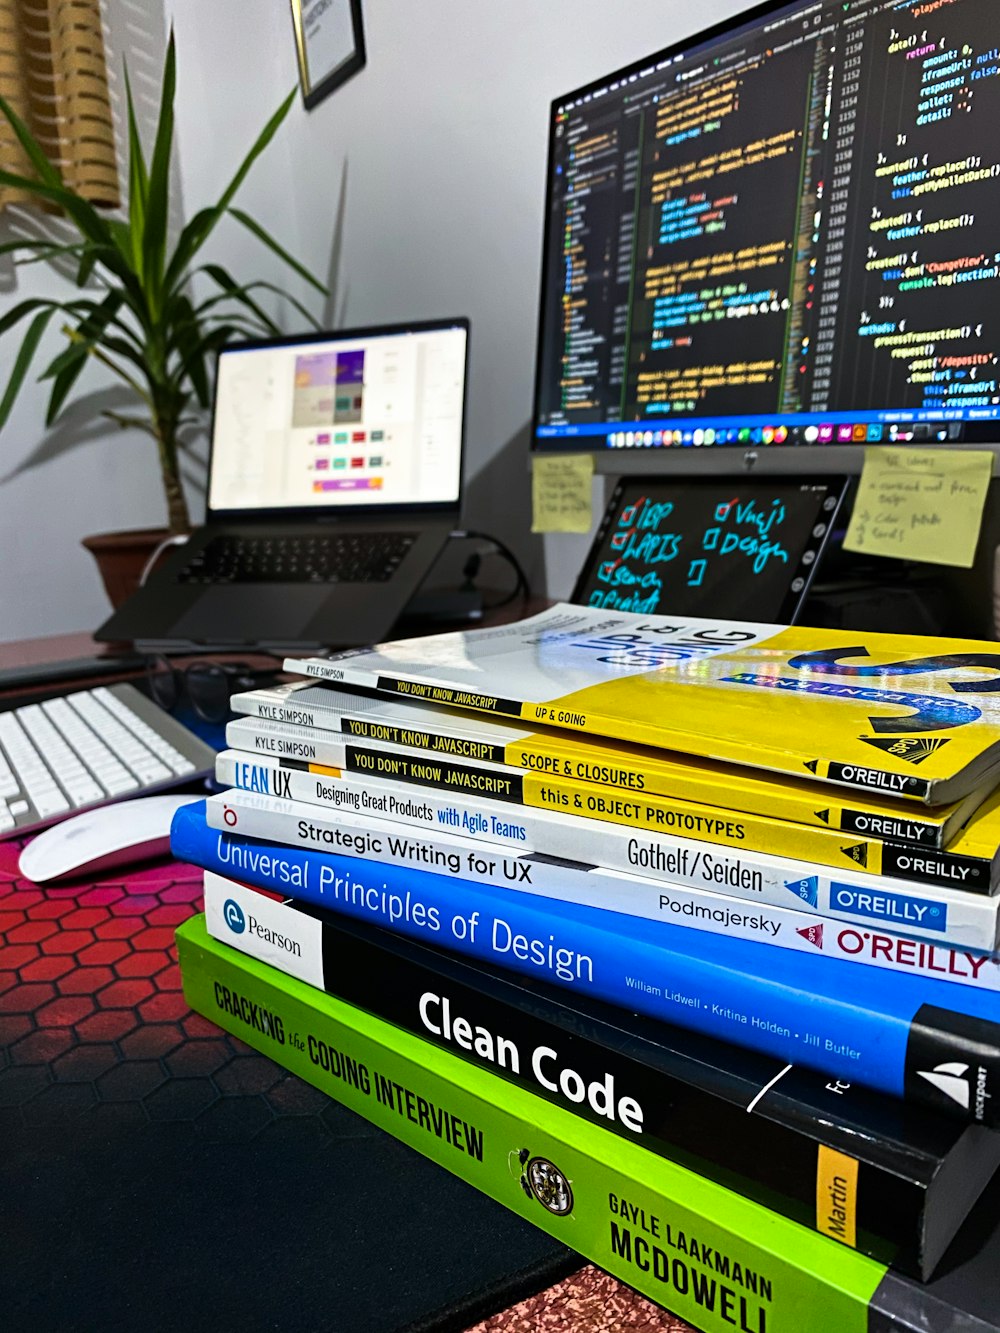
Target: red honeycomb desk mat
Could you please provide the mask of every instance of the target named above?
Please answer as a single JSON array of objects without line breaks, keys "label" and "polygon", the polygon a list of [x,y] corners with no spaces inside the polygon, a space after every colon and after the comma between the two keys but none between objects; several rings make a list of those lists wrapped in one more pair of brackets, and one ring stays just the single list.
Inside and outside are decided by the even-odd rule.
[{"label": "red honeycomb desk mat", "polygon": [[339,1333],[386,1333],[417,1326],[425,1333],[451,1333],[544,1287],[582,1264],[570,1251],[187,1008],[172,938],[177,925],[201,907],[201,871],[169,860],[89,882],[39,887],[19,876],[17,840],[0,843],[0,1229],[5,1242],[0,1284],[4,1333],[51,1328],[155,1328],[158,1333],[189,1333],[192,1309],[199,1327],[337,1329]]}]

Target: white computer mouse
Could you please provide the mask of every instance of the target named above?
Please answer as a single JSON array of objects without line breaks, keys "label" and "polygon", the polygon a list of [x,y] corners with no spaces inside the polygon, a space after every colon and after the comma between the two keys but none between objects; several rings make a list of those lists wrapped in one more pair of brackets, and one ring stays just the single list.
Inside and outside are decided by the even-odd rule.
[{"label": "white computer mouse", "polygon": [[204,798],[196,793],[170,793],[119,801],[72,816],[35,836],[22,850],[19,860],[20,875],[38,884],[66,878],[88,875],[117,866],[133,864],[168,853],[170,826],[174,812],[183,805]]}]

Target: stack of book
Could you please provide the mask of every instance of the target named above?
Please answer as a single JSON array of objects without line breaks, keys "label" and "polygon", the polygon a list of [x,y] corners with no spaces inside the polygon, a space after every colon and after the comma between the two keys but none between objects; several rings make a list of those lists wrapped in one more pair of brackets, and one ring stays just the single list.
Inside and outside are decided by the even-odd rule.
[{"label": "stack of book", "polygon": [[560,606],[517,624],[285,664],[307,680],[238,696],[216,775],[227,790],[176,815],[174,854],[205,867],[205,915],[177,931],[185,991],[192,1006],[706,1331],[1000,1328],[994,1285],[1000,1235],[968,1262],[956,1295],[957,1235],[1000,1162],[1000,985],[997,846],[1000,841],[1000,652],[995,645],[635,616]]}]

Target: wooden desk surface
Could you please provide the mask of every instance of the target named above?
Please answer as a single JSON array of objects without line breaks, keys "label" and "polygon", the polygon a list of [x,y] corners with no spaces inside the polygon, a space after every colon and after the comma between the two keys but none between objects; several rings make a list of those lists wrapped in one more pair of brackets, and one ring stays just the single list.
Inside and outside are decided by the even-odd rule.
[{"label": "wooden desk surface", "polygon": [[[130,643],[108,644],[98,642],[89,631],[82,630],[57,635],[0,642],[0,674],[9,669],[96,658],[107,659],[107,673],[87,677],[85,684],[95,685],[142,675],[145,668],[134,663],[135,651]],[[451,624],[427,624],[423,631],[428,634],[455,630],[480,628],[506,623],[535,614],[551,604],[551,599],[519,597],[502,607],[485,614],[482,620]],[[188,662],[207,659],[220,662],[240,662],[262,670],[275,666],[276,656],[244,650],[198,654],[170,654],[170,660],[182,666]],[[0,678],[0,698],[13,692],[21,695],[36,687],[8,689]],[[404,637],[417,637],[422,631],[409,625]],[[36,689],[51,689],[51,683],[41,682]],[[73,688],[73,678],[66,678],[61,684]]]}]

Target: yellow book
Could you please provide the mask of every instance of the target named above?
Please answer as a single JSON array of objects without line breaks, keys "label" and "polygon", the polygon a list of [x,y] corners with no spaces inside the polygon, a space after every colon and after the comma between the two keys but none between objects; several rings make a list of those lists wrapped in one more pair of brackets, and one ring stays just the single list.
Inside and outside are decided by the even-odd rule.
[{"label": "yellow book", "polygon": [[446,758],[478,760],[510,765],[539,775],[575,779],[639,794],[675,798],[862,836],[933,848],[946,847],[989,793],[984,788],[946,806],[928,810],[875,792],[849,792],[837,787],[655,749],[492,718],[443,707],[378,696],[363,695],[318,681],[298,681],[236,694],[230,701],[234,712],[276,724],[312,728],[344,737],[423,750]]},{"label": "yellow book", "polygon": [[639,830],[764,853],[784,858],[895,879],[907,879],[989,896],[996,881],[996,857],[955,856],[951,850],[926,849],[872,838],[858,838],[833,829],[731,810],[677,798],[623,790],[573,778],[533,772],[476,758],[455,759],[379,740],[363,740],[332,732],[252,717],[231,721],[226,728],[226,744],[252,759],[285,761],[313,772],[335,769],[380,780],[409,783],[485,799],[627,825]]},{"label": "yellow book", "polygon": [[286,669],[333,682],[567,729],[939,805],[1000,781],[1000,645],[992,642],[786,627],[746,622],[629,614],[558,604],[541,614],[511,625],[396,642],[325,658],[287,659]]}]

